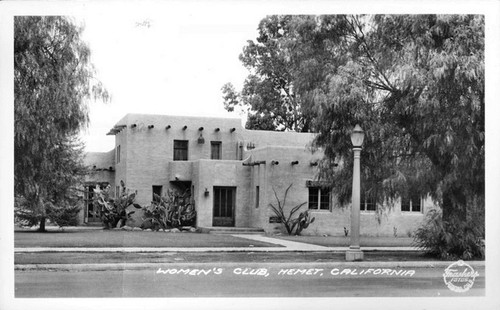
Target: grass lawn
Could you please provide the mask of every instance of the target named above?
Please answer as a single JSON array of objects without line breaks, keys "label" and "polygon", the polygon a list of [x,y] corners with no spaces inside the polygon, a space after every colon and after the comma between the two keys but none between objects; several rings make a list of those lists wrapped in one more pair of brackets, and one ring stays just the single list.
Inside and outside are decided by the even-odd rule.
[{"label": "grass lawn", "polygon": [[[281,235],[279,236],[273,236],[273,237],[282,239],[292,241],[307,243],[321,246],[330,247],[350,246],[350,237],[326,236],[295,236]],[[399,237],[360,237],[360,246],[371,247],[408,247],[412,246],[413,238]]]},{"label": "grass lawn", "polygon": [[175,233],[155,232],[133,231],[111,230],[80,230],[50,231],[42,233],[30,230],[17,230],[14,234],[14,245],[16,248],[31,247],[188,247],[279,247],[279,245],[256,241],[225,235],[194,233]]}]

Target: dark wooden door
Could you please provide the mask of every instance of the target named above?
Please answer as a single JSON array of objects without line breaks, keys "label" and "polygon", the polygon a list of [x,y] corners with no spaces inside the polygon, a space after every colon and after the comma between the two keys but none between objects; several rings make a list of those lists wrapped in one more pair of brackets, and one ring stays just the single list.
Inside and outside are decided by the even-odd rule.
[{"label": "dark wooden door", "polygon": [[234,217],[236,201],[236,187],[214,187],[213,194],[214,198],[213,199],[213,226],[219,226],[234,227],[235,223]]}]

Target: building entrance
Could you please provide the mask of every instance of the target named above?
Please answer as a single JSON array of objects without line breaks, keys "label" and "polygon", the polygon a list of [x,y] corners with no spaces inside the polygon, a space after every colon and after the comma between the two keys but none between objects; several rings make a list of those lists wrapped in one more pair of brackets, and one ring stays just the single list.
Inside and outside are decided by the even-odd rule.
[{"label": "building entrance", "polygon": [[100,216],[100,210],[98,206],[94,201],[94,197],[95,193],[94,191],[96,187],[95,185],[89,185],[85,187],[85,222],[90,223],[96,222],[100,222],[101,221]]},{"label": "building entrance", "polygon": [[235,227],[235,220],[234,215],[236,196],[236,187],[214,187],[213,194],[214,198],[213,205],[213,221],[212,226],[216,226]]}]

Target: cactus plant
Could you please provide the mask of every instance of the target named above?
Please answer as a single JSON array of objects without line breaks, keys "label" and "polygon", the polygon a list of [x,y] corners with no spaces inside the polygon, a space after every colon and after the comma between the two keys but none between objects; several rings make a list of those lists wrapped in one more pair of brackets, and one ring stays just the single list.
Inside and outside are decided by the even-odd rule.
[{"label": "cactus plant", "polygon": [[121,180],[121,191],[116,199],[110,198],[110,185],[103,189],[101,189],[98,185],[95,190],[94,202],[100,207],[101,211],[98,215],[101,217],[105,229],[123,226],[125,225],[127,220],[131,218],[131,216],[135,211],[126,210],[130,206],[134,206],[137,210],[142,207],[134,202],[137,191],[131,193],[125,186],[124,182]]},{"label": "cactus plant", "polygon": [[313,217],[311,218],[309,214],[309,210],[307,210],[299,214],[298,218],[294,220],[294,225],[293,223],[292,229],[292,231],[296,224],[297,228],[295,232],[295,235],[300,235],[303,229],[307,229],[309,225],[314,222],[315,218]]},{"label": "cactus plant", "polygon": [[194,226],[196,221],[196,213],[189,189],[182,193],[169,189],[166,196],[161,197],[155,193],[151,205],[143,207],[144,214],[142,228],[151,228],[155,230],[171,228],[178,228],[184,226]]}]

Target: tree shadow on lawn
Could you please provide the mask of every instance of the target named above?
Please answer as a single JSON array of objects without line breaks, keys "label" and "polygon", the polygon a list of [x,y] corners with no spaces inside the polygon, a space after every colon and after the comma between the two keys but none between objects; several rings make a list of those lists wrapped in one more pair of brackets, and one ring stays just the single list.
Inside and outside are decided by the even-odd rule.
[{"label": "tree shadow on lawn", "polygon": [[49,230],[41,232],[36,230],[15,230],[15,234],[57,234],[62,233],[66,234],[76,233],[80,233],[83,231],[71,230]]},{"label": "tree shadow on lawn", "polygon": [[26,247],[176,247],[181,248],[204,247],[280,247],[279,245],[253,240],[236,237],[229,235],[223,235],[183,232],[175,233],[155,232],[133,231],[109,230],[81,230],[64,233],[52,231],[47,233],[41,233],[34,231],[23,231],[15,232],[14,237],[15,247],[19,248]]}]

